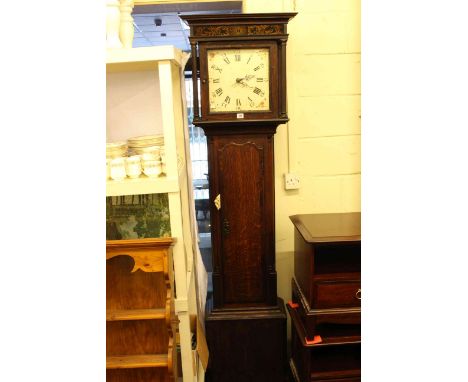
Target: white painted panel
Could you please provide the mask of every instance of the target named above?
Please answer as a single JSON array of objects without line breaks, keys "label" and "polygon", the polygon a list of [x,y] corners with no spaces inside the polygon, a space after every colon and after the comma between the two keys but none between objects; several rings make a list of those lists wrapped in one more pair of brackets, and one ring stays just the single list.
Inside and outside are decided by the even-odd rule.
[{"label": "white painted panel", "polygon": [[161,115],[161,103],[160,98],[158,72],[156,70],[152,71],[107,73],[107,85],[106,104],[107,118],[106,129],[108,142],[122,141],[134,136],[159,134],[163,134],[163,129]]}]

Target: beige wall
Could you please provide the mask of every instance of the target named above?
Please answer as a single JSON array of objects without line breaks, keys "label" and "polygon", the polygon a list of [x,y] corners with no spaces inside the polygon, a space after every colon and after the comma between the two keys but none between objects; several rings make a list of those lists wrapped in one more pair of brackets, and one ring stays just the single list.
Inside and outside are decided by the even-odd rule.
[{"label": "beige wall", "polygon": [[[299,12],[287,27],[289,32],[287,64],[288,98],[288,114],[291,122],[279,127],[275,139],[276,244],[276,265],[278,277],[278,295],[286,301],[292,296],[290,283],[293,273],[294,230],[288,216],[303,213],[360,211],[360,0],[243,0],[244,13],[267,12]],[[301,186],[299,190],[284,191],[283,176],[288,171],[300,176]]]}]

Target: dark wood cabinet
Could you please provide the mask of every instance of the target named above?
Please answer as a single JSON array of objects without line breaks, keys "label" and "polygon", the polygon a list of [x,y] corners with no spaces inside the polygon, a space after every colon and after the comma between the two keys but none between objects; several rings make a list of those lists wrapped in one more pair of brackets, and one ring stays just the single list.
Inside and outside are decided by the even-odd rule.
[{"label": "dark wood cabinet", "polygon": [[361,310],[360,257],[360,213],[337,213],[335,214],[319,214],[297,215],[290,217],[295,227],[294,277],[292,281],[292,302],[287,306],[291,317],[292,335],[290,369],[296,381],[360,381]]}]

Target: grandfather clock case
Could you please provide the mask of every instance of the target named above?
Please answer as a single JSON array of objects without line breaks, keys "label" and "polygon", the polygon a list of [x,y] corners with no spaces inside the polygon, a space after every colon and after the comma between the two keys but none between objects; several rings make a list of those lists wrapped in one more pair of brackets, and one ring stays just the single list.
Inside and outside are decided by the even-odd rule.
[{"label": "grandfather clock case", "polygon": [[[273,138],[278,125],[288,122],[286,107],[286,59],[287,23],[296,13],[274,13],[270,14],[248,14],[186,15],[181,17],[190,25],[194,98],[194,124],[203,128],[207,137],[213,262],[213,297],[208,299],[205,326],[210,356],[207,381],[284,381],[286,366],[286,315],[283,301],[277,297],[277,285],[275,265],[274,152]],[[200,80],[200,104],[199,108],[197,72]]]}]

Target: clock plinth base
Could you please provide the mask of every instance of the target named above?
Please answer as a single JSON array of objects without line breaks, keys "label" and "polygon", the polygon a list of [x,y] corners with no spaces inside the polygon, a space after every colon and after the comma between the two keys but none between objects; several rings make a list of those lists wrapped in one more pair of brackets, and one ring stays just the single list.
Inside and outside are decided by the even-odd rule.
[{"label": "clock plinth base", "polygon": [[286,315],[283,300],[278,298],[276,306],[257,308],[212,310],[212,300],[207,300],[206,329],[206,336],[210,353],[209,364],[206,376],[206,382],[284,382],[286,378],[287,363],[286,354]]}]

